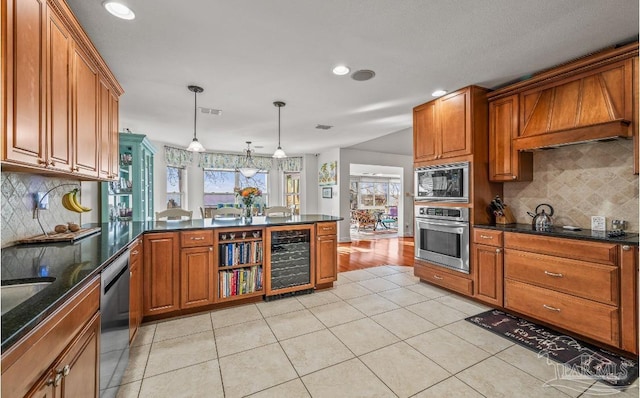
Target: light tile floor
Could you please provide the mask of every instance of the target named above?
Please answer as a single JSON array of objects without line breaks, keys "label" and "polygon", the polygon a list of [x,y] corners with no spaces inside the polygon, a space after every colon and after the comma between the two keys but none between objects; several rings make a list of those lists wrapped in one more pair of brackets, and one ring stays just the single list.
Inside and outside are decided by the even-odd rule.
[{"label": "light tile floor", "polygon": [[556,378],[556,367],[534,353],[465,321],[465,317],[485,311],[488,307],[420,282],[409,267],[381,266],[376,268],[340,273],[335,288],[312,294],[230,308],[142,326],[132,348],[129,367],[121,385],[107,390],[109,397],[250,397],[254,398],[343,397],[572,397],[608,396],[624,398],[638,396],[638,382],[622,392],[590,379],[568,380]]}]

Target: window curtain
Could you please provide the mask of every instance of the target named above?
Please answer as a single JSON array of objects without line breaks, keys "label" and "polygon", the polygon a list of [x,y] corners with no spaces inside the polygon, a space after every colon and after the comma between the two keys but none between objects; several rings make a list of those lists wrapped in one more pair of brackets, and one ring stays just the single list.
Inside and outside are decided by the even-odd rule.
[{"label": "window curtain", "polygon": [[288,172],[298,172],[302,171],[303,161],[303,157],[289,157],[282,159],[278,160],[278,167],[281,171]]},{"label": "window curtain", "polygon": [[189,166],[193,160],[193,152],[188,151],[184,149],[177,148],[168,146],[165,146],[165,159],[167,166],[182,168]]},{"label": "window curtain", "polygon": [[[222,169],[230,169],[234,170],[244,162],[246,155],[229,154],[221,153],[200,153],[199,168]],[[266,171],[271,171],[273,164],[273,160],[271,157],[257,156],[252,156],[253,163],[261,170]]]}]

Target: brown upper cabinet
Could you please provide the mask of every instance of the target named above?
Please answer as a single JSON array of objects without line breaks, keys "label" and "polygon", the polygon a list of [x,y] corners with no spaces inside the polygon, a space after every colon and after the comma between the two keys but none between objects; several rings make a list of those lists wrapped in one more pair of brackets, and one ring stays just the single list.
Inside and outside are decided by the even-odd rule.
[{"label": "brown upper cabinet", "polygon": [[483,99],[487,90],[476,86],[469,86],[446,95],[442,97],[414,108],[414,162],[432,161],[469,155],[473,153],[472,135],[473,125],[473,114],[474,102],[478,97]]},{"label": "brown upper cabinet", "polygon": [[515,94],[489,103],[489,154],[490,158],[489,165],[490,180],[495,181],[531,181],[533,177],[532,168],[532,160],[533,154],[530,152],[518,152],[514,146],[514,139],[518,137],[518,123],[519,96]]},{"label": "brown upper cabinet", "polygon": [[[638,88],[638,78],[635,72],[638,54],[638,42],[598,53],[541,73],[529,79],[500,89],[489,94],[490,166],[490,180],[495,181],[520,181],[532,179],[532,156],[523,152],[537,149],[584,142],[620,138],[637,138]],[[637,147],[635,153],[634,172],[638,172]]]},{"label": "brown upper cabinet", "polygon": [[117,156],[113,153],[118,151],[117,130],[118,99],[123,90],[63,0],[6,0],[1,23],[3,41],[6,37],[2,58],[2,81],[6,82],[2,91],[2,101],[6,106],[2,121],[4,143],[1,155],[3,169],[48,174],[65,174],[84,180],[98,180],[111,179],[117,177]]}]

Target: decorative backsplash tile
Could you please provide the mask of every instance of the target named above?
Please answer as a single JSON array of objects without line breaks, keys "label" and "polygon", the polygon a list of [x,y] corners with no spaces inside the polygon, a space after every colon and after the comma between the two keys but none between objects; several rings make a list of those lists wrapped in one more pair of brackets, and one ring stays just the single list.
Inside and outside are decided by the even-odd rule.
[{"label": "decorative backsplash tile", "polygon": [[621,140],[610,142],[588,143],[535,152],[533,157],[534,163],[533,182],[504,183],[504,200],[512,209],[519,223],[531,223],[531,218],[526,212],[533,211],[538,204],[547,203],[553,206],[555,213],[553,217],[554,225],[575,225],[589,230],[591,226],[591,215],[606,216],[608,230],[612,219],[624,219],[627,223],[627,231],[639,232],[639,177],[633,174],[633,140]]},{"label": "decorative backsplash tile", "polygon": [[[1,247],[9,246],[16,240],[38,235],[42,233],[37,221],[33,216],[35,203],[34,195],[38,192],[45,192],[61,184],[74,184],[80,186],[79,181],[41,176],[25,173],[9,173],[1,172],[1,196]],[[49,209],[40,211],[40,220],[44,229],[48,232],[52,232],[56,224],[65,224],[69,222],[80,223],[80,214],[68,211],[62,205],[62,195],[74,188],[71,186],[63,186],[53,190],[48,194]]]}]

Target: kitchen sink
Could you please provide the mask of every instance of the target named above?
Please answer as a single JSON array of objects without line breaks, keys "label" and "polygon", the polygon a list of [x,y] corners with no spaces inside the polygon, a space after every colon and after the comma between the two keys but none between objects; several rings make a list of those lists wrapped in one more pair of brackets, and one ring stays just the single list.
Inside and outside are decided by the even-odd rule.
[{"label": "kitchen sink", "polygon": [[41,291],[51,284],[56,279],[52,278],[42,278],[43,280],[25,283],[11,283],[14,281],[7,281],[12,284],[7,284],[0,286],[0,315],[4,314]]}]

